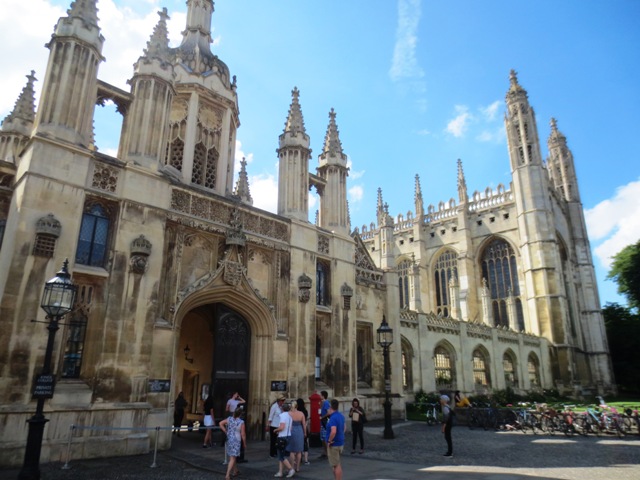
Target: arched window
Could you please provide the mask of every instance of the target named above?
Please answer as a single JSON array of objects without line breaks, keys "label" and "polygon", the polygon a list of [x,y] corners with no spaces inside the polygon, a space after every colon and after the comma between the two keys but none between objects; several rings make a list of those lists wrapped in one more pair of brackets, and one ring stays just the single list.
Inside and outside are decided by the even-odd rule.
[{"label": "arched window", "polygon": [[319,337],[316,337],[316,341],[315,364],[315,379],[320,381],[321,377],[321,341]]},{"label": "arched window", "polygon": [[412,391],[413,389],[412,360],[413,362],[413,349],[411,345],[407,339],[402,338],[401,345],[402,352],[401,356],[402,368],[402,378],[403,390],[408,391]]},{"label": "arched window", "polygon": [[405,309],[409,308],[410,297],[409,296],[409,275],[411,271],[412,262],[408,260],[404,260],[398,265],[399,283],[400,305],[400,309]]},{"label": "arched window", "polygon": [[326,306],[330,306],[330,268],[328,264],[322,261],[317,261],[316,268],[316,301],[317,305]]},{"label": "arched window", "polygon": [[515,252],[507,242],[501,239],[495,239],[487,246],[482,257],[482,277],[487,283],[491,297],[491,309],[495,326],[509,326],[509,319],[507,306],[509,301],[513,301],[516,315],[515,324],[518,330],[524,330],[524,319],[519,286]]},{"label": "arched window", "polygon": [[4,220],[0,220],[0,248],[1,248],[5,230],[6,226],[6,220],[2,219]]},{"label": "arched window", "polygon": [[66,338],[63,357],[61,377],[66,378],[79,378],[85,347],[85,338],[88,319],[91,310],[94,291],[94,287],[86,284],[77,284],[78,288],[74,312],[72,312],[71,320],[66,326]]},{"label": "arched window", "polygon": [[107,247],[109,236],[110,219],[108,217],[106,209],[100,203],[94,203],[87,206],[83,215],[77,246],[76,255],[76,263],[90,266],[103,267],[106,261]]},{"label": "arched window", "polygon": [[533,388],[541,386],[540,377],[539,362],[537,357],[534,353],[530,353],[528,357],[528,374],[530,386]]},{"label": "arched window", "polygon": [[514,388],[518,388],[518,380],[517,376],[516,363],[513,356],[506,351],[503,357],[503,366],[505,382],[506,387]]},{"label": "arched window", "polygon": [[450,351],[442,346],[437,346],[434,352],[434,362],[436,386],[438,389],[451,388],[455,385],[455,371],[453,359]]},{"label": "arched window", "polygon": [[476,386],[489,387],[491,386],[490,378],[489,365],[488,359],[484,352],[480,349],[476,349],[473,353],[473,369],[474,383]]},{"label": "arched window", "polygon": [[449,293],[449,285],[452,278],[457,278],[458,274],[457,269],[457,254],[452,250],[447,250],[440,255],[436,261],[434,267],[434,275],[436,302],[436,313],[446,317],[450,316],[451,306],[451,301]]}]

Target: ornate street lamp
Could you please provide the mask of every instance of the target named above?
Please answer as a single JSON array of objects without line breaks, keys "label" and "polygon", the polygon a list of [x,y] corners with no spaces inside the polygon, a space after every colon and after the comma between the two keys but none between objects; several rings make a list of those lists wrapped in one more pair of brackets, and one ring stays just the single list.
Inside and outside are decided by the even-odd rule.
[{"label": "ornate street lamp", "polygon": [[39,480],[40,476],[39,464],[43,437],[44,427],[47,421],[43,414],[44,400],[53,397],[55,376],[51,373],[51,364],[55,335],[59,327],[60,318],[70,312],[74,305],[77,288],[71,281],[68,269],[68,259],[65,259],[63,266],[56,276],[45,283],[44,291],[40,307],[46,312],[48,321],[48,340],[42,369],[40,374],[36,376],[35,385],[32,398],[37,399],[36,413],[29,420],[28,434],[23,466],[19,474],[19,479]]},{"label": "ornate street lamp", "polygon": [[393,341],[393,331],[389,326],[384,315],[383,316],[382,322],[377,331],[377,342],[383,350],[384,366],[385,391],[384,414],[384,428],[383,439],[394,439],[394,433],[392,428],[390,392],[391,388],[390,377],[389,348]]}]

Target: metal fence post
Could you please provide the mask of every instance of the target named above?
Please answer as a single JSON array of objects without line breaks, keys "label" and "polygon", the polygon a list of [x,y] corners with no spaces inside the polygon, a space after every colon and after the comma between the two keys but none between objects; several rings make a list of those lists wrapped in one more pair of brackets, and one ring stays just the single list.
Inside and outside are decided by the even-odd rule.
[{"label": "metal fence post", "polygon": [[160,429],[160,427],[155,427],[156,433],[155,438],[154,455],[153,462],[150,468],[157,468],[157,462],[156,464],[158,445],[158,440]]},{"label": "metal fence post", "polygon": [[67,470],[71,468],[69,464],[70,456],[70,452],[73,433],[74,429],[75,429],[75,425],[71,424],[73,425],[70,425],[68,441],[67,448],[66,462],[65,463],[62,467],[62,469]]}]

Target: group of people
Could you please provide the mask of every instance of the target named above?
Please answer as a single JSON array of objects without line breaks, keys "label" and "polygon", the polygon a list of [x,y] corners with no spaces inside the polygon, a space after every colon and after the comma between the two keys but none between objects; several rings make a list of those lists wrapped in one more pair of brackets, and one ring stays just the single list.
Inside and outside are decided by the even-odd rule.
[{"label": "group of people", "polygon": [[[285,397],[280,397],[271,406],[268,419],[268,427],[270,442],[270,456],[278,459],[278,472],[273,476],[291,478],[299,471],[302,463],[309,465],[309,415],[303,399],[299,398],[295,401],[288,403]],[[327,391],[321,391],[322,399],[320,413],[321,429],[320,436],[323,447],[321,458],[327,458],[332,468],[335,480],[342,480],[341,457],[345,443],[346,421],[344,416],[339,410],[339,402],[335,399],[329,401]],[[236,465],[246,449],[246,427],[242,417],[245,401],[236,391],[229,399],[226,405],[227,418],[220,421],[219,426],[226,438],[226,450],[229,460],[225,479],[228,480],[240,474]],[[367,421],[365,411],[358,399],[353,398],[348,416],[351,420],[352,440],[351,454],[355,454],[358,439],[360,444],[359,454],[364,453],[364,426]],[[441,395],[440,402],[443,416],[442,429],[447,446],[445,457],[453,456],[452,436],[451,432],[454,424],[455,414],[449,395]],[[211,446],[212,427],[214,424],[213,399],[210,394],[204,403],[204,423],[206,430],[203,447]],[[174,425],[174,432],[179,432],[187,403],[181,391],[175,402]],[[470,406],[469,401],[456,390],[453,403],[458,408]]]}]

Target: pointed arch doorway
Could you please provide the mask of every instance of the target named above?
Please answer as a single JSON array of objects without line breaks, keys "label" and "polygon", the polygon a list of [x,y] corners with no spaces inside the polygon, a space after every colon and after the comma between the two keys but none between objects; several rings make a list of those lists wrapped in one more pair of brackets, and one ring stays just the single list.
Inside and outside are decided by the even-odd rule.
[{"label": "pointed arch doorway", "polygon": [[246,400],[251,395],[249,391],[250,379],[251,330],[248,322],[242,315],[223,303],[213,303],[199,306],[190,311],[183,320],[180,344],[189,346],[190,358],[185,354],[182,373],[183,390],[191,406],[189,411],[193,413],[202,413],[201,409],[208,392],[212,394],[214,401],[214,412],[217,420],[225,415],[225,407],[229,394],[238,391]]}]

